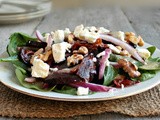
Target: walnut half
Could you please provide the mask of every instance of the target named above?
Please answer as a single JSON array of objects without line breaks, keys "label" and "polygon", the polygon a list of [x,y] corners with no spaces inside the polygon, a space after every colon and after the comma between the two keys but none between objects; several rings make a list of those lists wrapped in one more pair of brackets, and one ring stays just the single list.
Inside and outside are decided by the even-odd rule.
[{"label": "walnut half", "polygon": [[68,57],[67,60],[67,66],[70,66],[78,64],[81,60],[82,62],[83,57],[84,59],[83,55],[79,54],[73,54],[73,55]]},{"label": "walnut half", "polygon": [[127,72],[130,77],[135,78],[140,76],[142,74],[138,71],[138,67],[134,64],[133,64],[130,62],[124,59],[119,59],[118,62],[118,64],[122,67],[125,72]]}]

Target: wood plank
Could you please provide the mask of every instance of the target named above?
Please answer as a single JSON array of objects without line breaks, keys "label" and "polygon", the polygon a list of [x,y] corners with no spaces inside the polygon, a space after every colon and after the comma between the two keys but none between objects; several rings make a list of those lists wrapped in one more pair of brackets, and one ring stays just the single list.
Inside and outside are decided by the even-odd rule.
[{"label": "wood plank", "polygon": [[53,10],[45,19],[40,25],[38,28],[40,30],[44,32],[46,31],[48,32],[59,29],[63,29],[67,27],[71,28],[73,30],[74,27],[78,25],[83,24],[86,26],[95,26],[100,27],[102,26],[107,28],[108,29],[113,30],[130,31],[134,31],[132,27],[123,13],[120,8],[114,7],[104,7],[94,8],[90,7],[86,8],[78,7],[77,8],[73,8],[63,9],[59,8],[53,9]]}]

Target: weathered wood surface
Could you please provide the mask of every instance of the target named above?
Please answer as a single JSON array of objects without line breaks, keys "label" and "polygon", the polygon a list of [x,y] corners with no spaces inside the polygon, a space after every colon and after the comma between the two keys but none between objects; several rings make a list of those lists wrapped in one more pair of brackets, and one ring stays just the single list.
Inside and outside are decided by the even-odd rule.
[{"label": "weathered wood surface", "polygon": [[[115,7],[107,7],[103,6],[93,7],[85,7],[87,6],[81,7],[79,6],[75,7],[71,7],[67,9],[65,8],[57,7],[55,3],[55,6],[49,15],[48,15],[43,18],[41,18],[24,23],[20,24],[10,25],[0,25],[0,39],[1,43],[0,52],[1,53],[5,51],[5,48],[8,42],[8,36],[12,33],[17,31],[22,32],[24,32],[28,34],[33,34],[36,29],[38,29],[43,32],[47,32],[52,31],[58,29],[63,29],[66,27],[68,27],[72,29],[76,26],[80,24],[83,24],[87,26],[103,26],[111,30],[132,31],[137,33],[138,34],[142,35],[143,38],[149,43],[155,45],[159,48],[160,48],[160,10],[159,8],[149,9],[136,9]],[[102,113],[104,114],[96,115],[80,116],[72,118],[66,119],[67,120],[105,120],[103,119],[112,120],[130,120],[132,119],[137,120],[160,120],[160,116],[151,117],[137,118],[133,118],[128,116],[122,115],[115,113]],[[19,120],[21,119],[0,117],[0,120]],[[61,119],[52,119],[55,120],[63,120]],[[29,120],[31,119],[27,119],[25,120]],[[39,119],[35,119],[33,120],[37,120]],[[46,119],[49,120],[51,119]]]}]

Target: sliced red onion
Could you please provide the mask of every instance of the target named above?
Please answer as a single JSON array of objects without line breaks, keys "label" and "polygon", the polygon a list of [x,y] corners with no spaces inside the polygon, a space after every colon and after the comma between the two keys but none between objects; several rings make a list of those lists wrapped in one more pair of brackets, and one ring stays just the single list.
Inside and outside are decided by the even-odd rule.
[{"label": "sliced red onion", "polygon": [[23,80],[29,83],[34,83],[36,80],[36,78],[30,77],[26,78]]},{"label": "sliced red onion", "polygon": [[44,37],[43,36],[40,32],[41,31],[36,30],[36,35],[37,37],[40,41],[44,41]]},{"label": "sliced red onion", "polygon": [[51,35],[49,35],[48,38],[49,39],[45,41],[47,41],[47,46],[50,47],[51,47],[53,41]]},{"label": "sliced red onion", "polygon": [[109,42],[113,43],[113,44],[121,46],[121,47],[129,52],[134,58],[143,63],[145,63],[145,62],[140,56],[138,53],[133,47],[126,43],[118,39],[108,35],[101,34],[100,37],[102,39]]},{"label": "sliced red onion", "polygon": [[105,55],[103,55],[100,61],[99,74],[99,79],[102,79],[103,77],[106,65],[106,60],[107,62],[111,53],[111,50],[109,49],[105,49]]},{"label": "sliced red onion", "polygon": [[70,86],[78,88],[79,87],[89,88],[91,91],[96,92],[107,92],[113,90],[115,90],[115,88],[105,86],[92,83],[79,82],[76,82],[68,84],[70,85]]}]

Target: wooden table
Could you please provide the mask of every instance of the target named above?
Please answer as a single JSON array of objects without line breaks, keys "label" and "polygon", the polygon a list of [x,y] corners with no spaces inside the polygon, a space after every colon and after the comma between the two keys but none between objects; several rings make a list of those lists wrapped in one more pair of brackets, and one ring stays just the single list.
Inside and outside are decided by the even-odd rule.
[{"label": "wooden table", "polygon": [[[155,45],[160,49],[160,8],[146,8],[142,9],[133,7],[129,8],[124,8],[112,6],[106,6],[106,3],[99,5],[94,4],[90,5],[91,4],[86,1],[81,2],[79,1],[73,2],[75,1],[65,1],[68,3],[63,4],[57,0],[55,0],[53,4],[54,6],[50,14],[44,17],[29,21],[25,23],[8,25],[0,25],[0,43],[1,41],[0,53],[4,52],[7,44],[8,44],[8,38],[10,34],[17,31],[22,32],[24,32],[31,35],[34,35],[35,30],[37,29],[43,32],[49,32],[58,29],[63,29],[67,27],[72,29],[76,26],[82,24],[86,26],[99,26],[97,27],[103,26],[108,29],[118,31],[118,30],[125,31],[132,31],[142,36],[146,42]],[[73,119],[80,120],[105,120],[103,119],[112,120],[129,120],[133,118],[132,117],[127,116],[118,114],[116,113],[103,113],[105,114],[96,115],[80,116],[73,118],[65,119],[68,120],[75,120]],[[156,116],[154,117],[134,118],[132,119],[136,120],[150,120],[148,119],[156,120],[160,120],[160,116]],[[20,119],[10,118],[0,117],[0,120],[18,120]],[[52,119],[55,120],[62,120],[60,119]]]}]

